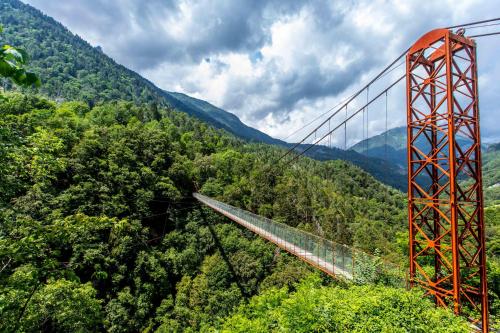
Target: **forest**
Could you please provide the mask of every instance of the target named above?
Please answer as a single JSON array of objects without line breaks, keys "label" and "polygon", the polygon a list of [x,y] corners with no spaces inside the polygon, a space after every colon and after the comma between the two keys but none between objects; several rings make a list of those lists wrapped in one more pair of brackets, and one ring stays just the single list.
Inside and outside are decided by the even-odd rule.
[{"label": "forest", "polygon": [[[340,242],[355,246],[395,262],[405,261],[406,243],[404,194],[376,181],[369,174],[343,161],[320,162],[305,158],[291,168],[273,168],[273,173],[266,172],[277,153],[275,147],[247,143],[179,112],[152,106],[137,106],[129,102],[110,102],[91,107],[81,102],[56,103],[33,95],[7,93],[0,103],[2,145],[0,259],[0,323],[2,331],[100,331],[119,332],[142,331],[244,331],[258,324],[276,331],[364,331],[362,323],[370,318],[383,328],[399,326],[403,332],[410,315],[413,327],[422,327],[421,332],[464,332],[468,329],[463,319],[446,310],[435,310],[429,299],[422,299],[418,293],[380,285],[376,295],[345,281],[332,280],[212,212],[199,206],[190,196],[193,191],[199,191],[227,202]],[[360,311],[358,320],[340,313],[357,306],[344,300],[351,294],[359,293]],[[388,313],[395,303],[411,313]],[[500,270],[497,265],[490,281],[497,281]],[[315,311],[326,316],[325,322],[316,320]],[[499,238],[492,234],[490,240],[494,243]],[[415,305],[423,310],[414,313]]]}]

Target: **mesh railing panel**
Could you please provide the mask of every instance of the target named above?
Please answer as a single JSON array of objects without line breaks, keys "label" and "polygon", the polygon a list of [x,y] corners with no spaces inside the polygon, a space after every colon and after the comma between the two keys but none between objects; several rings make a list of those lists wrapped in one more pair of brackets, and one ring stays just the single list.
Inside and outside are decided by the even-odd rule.
[{"label": "mesh railing panel", "polygon": [[194,197],[201,202],[272,242],[287,251],[329,274],[346,278],[360,284],[375,282],[380,282],[386,284],[401,286],[405,286],[405,273],[400,267],[383,261],[378,257],[370,255],[342,244],[339,244],[304,231],[272,220],[224,203],[198,193],[193,193]]}]

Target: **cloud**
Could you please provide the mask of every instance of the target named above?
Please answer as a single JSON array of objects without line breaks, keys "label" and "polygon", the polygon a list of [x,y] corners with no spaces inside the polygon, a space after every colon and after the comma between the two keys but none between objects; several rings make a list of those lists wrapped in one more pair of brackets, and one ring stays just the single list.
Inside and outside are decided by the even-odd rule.
[{"label": "cloud", "polygon": [[[119,62],[137,71],[164,89],[183,92],[208,101],[237,115],[246,123],[277,137],[284,138],[295,129],[305,124],[349,94],[375,74],[425,32],[437,27],[484,19],[497,9],[495,0],[441,1],[354,0],[336,1],[323,0],[311,1],[249,0],[245,1],[195,0],[77,0],[67,1],[45,0],[26,0],[31,4],[60,21],[92,44],[102,46],[104,51]],[[500,137],[495,125],[499,92],[492,83],[500,73],[500,68],[495,59],[497,53],[491,44],[480,40],[479,45],[481,107],[484,135],[492,140]],[[390,96],[391,126],[404,125],[405,117],[403,88]],[[375,106],[371,110],[370,132],[374,134],[384,129],[385,122],[375,118],[383,109]],[[353,141],[362,138],[361,120],[355,120],[352,132]],[[383,81],[388,83],[404,70],[402,66]],[[355,104],[359,105],[367,98],[363,95]],[[374,85],[372,93],[379,89]]]},{"label": "cloud", "polygon": [[286,15],[302,5],[300,1],[289,3],[278,1],[240,1],[210,0],[199,1],[147,0],[119,0],[110,1],[102,0],[58,1],[32,0],[27,2],[60,20],[72,30],[77,32],[94,44],[101,44],[111,55],[115,55],[127,65],[137,70],[150,69],[166,61],[185,64],[199,62],[208,56],[228,52],[249,52],[257,50],[270,39],[267,30],[273,22],[274,14]]}]

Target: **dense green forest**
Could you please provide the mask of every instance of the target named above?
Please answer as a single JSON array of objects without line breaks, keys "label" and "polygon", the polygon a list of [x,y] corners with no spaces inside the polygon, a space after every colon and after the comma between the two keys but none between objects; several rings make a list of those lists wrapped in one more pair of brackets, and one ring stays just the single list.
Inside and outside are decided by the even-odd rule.
[{"label": "dense green forest", "polygon": [[[142,103],[153,102],[161,104],[165,101],[161,97],[161,90],[135,73],[117,64],[110,58],[99,52],[82,39],[68,32],[61,24],[46,16],[34,8],[17,1],[8,1],[0,2],[0,21],[4,28],[2,38],[6,43],[22,47],[27,50],[31,59],[30,66],[41,78],[43,85],[40,89],[43,93],[56,99],[62,99],[81,100],[91,104],[103,100],[115,99],[132,100]],[[6,80],[2,82],[5,88],[11,88],[11,83]]]},{"label": "dense green forest", "polygon": [[500,143],[489,145],[482,157],[483,167],[483,182],[485,192],[484,194],[487,206],[500,205]]},{"label": "dense green forest", "polygon": [[[225,201],[338,241],[355,245],[371,252],[375,250],[394,261],[403,260],[406,242],[403,194],[380,183],[358,168],[341,161],[319,162],[305,158],[292,168],[275,168],[269,173],[269,162],[277,150],[271,146],[249,144],[175,111],[148,106],[138,107],[128,102],[113,102],[90,107],[78,101],[58,105],[46,99],[20,94],[8,94],[0,103],[2,146],[0,258],[0,323],[2,331],[100,331],[121,332],[151,330],[171,331],[243,328],[271,311],[275,314],[274,330],[288,330],[279,313],[295,302],[298,312],[301,305],[323,311],[321,300],[339,292],[365,293],[348,283],[321,277],[324,288],[316,282],[309,291],[296,284],[313,273],[309,267],[206,209],[202,209],[190,196],[196,189]],[[362,312],[383,325],[404,327],[407,317],[389,320],[381,311],[398,300],[404,308],[416,302],[436,316],[434,322],[415,314],[414,325],[460,332],[466,330],[463,320],[446,311],[434,312],[432,304],[405,291],[379,286],[382,305],[375,302]],[[359,329],[346,319],[339,318],[335,327]],[[324,329],[311,322],[303,322],[303,331]],[[312,303],[305,302],[310,293],[324,295]]]}]

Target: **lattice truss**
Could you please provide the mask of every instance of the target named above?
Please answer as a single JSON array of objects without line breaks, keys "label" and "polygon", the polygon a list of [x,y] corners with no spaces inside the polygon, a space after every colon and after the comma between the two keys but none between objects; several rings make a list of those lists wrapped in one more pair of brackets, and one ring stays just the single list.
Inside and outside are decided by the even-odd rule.
[{"label": "lattice truss", "polygon": [[410,283],[421,285],[441,306],[452,306],[456,313],[461,313],[465,304],[483,314],[482,318],[487,324],[487,296],[485,264],[484,230],[477,86],[476,52],[474,41],[441,28],[426,35],[410,49],[407,59],[408,135],[410,258]]}]

